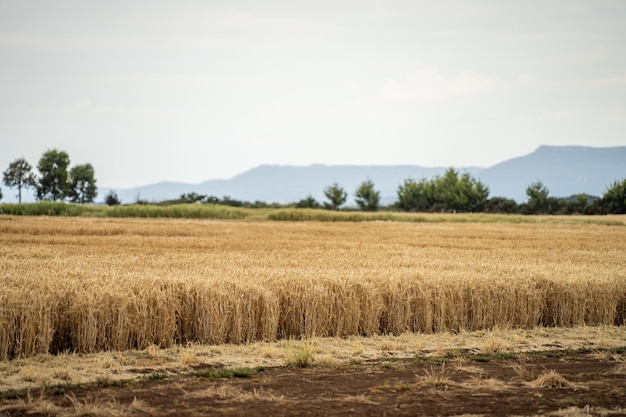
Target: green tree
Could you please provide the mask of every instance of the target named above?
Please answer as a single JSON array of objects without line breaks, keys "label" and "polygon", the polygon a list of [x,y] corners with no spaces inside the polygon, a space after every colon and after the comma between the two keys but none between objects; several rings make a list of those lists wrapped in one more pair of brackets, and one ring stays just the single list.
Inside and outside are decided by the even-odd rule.
[{"label": "green tree", "polygon": [[32,171],[32,166],[23,158],[19,158],[10,163],[9,167],[3,172],[3,183],[10,188],[17,187],[18,191],[18,200],[20,204],[22,201],[22,188],[36,187],[36,179]]},{"label": "green tree", "polygon": [[608,187],[601,199],[601,206],[606,213],[617,214],[626,214],[626,178],[620,181],[614,181],[613,184]]},{"label": "green tree", "polygon": [[529,185],[526,190],[526,194],[528,195],[529,199],[525,206],[524,212],[527,214],[544,214],[548,213],[549,209],[549,191],[547,187],[543,185],[542,181],[536,181]]},{"label": "green tree", "polygon": [[53,200],[51,201],[63,200],[68,196],[69,188],[69,178],[68,167],[70,162],[68,153],[54,149],[46,151],[38,162],[38,169],[40,173],[40,177],[36,187],[36,196],[38,200]]},{"label": "green tree", "polygon": [[489,188],[484,184],[467,173],[461,174],[460,185],[467,198],[468,202],[465,208],[466,211],[473,212],[479,212],[483,211],[489,196]]},{"label": "green tree", "polygon": [[191,204],[201,202],[207,198],[207,196],[205,195],[198,194],[195,192],[192,192],[188,193],[183,193],[178,200],[179,203],[186,204]]},{"label": "green tree", "polygon": [[94,170],[91,164],[87,163],[88,164],[73,166],[69,174],[70,181],[69,192],[69,196],[72,202],[83,204],[88,203],[92,203],[97,195],[96,180],[94,174]]},{"label": "green tree", "polygon": [[484,209],[489,193],[488,187],[467,173],[460,174],[453,168],[448,168],[443,176],[437,177],[434,181],[434,197],[436,205],[443,211],[460,212],[478,212]]},{"label": "green tree", "polygon": [[[586,214],[591,203],[593,201],[593,197],[586,194],[577,194],[564,199],[561,199],[563,214]],[[592,197],[592,199],[590,202],[590,197]]]},{"label": "green tree", "polygon": [[434,180],[435,186],[435,199],[441,211],[458,211],[469,202],[461,192],[462,191],[458,185],[459,181],[458,172],[454,168],[450,168],[445,171],[444,176],[439,176]]},{"label": "green tree", "polygon": [[502,197],[494,197],[487,200],[483,210],[488,213],[507,213],[505,214],[517,213],[518,209],[518,206],[515,200],[509,199]]},{"label": "green tree", "polygon": [[355,201],[361,210],[368,211],[377,211],[379,207],[380,195],[379,191],[375,190],[373,182],[370,179],[361,183],[357,189],[355,193]]},{"label": "green tree", "polygon": [[296,209],[297,208],[319,208],[320,206],[319,202],[312,196],[309,194],[306,198],[299,201],[295,204]]},{"label": "green tree", "polygon": [[421,211],[428,211],[435,201],[434,198],[434,182],[423,179],[417,182],[410,178],[405,180],[403,184],[399,186],[397,191],[398,199],[396,205],[400,210],[412,212]]},{"label": "green tree", "polygon": [[110,190],[108,194],[105,197],[105,203],[109,206],[114,206],[119,205],[121,204],[121,200],[118,196],[116,192],[112,190]]},{"label": "green tree", "polygon": [[329,201],[329,203],[325,203],[325,207],[334,210],[336,210],[347,201],[347,194],[345,190],[340,186],[336,182],[326,188],[324,191],[324,194]]}]

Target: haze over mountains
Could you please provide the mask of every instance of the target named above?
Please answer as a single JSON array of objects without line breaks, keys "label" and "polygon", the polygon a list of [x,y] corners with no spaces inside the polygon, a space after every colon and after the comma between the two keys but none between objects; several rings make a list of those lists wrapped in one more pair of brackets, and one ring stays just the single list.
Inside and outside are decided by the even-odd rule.
[{"label": "haze over mountains", "polygon": [[[419,179],[424,178],[429,179],[441,174],[449,167],[426,167],[406,165],[388,166],[351,166],[314,164],[309,166],[294,166],[262,165],[227,180],[210,180],[197,184],[164,182],[128,189],[115,189],[123,203],[131,203],[138,200],[159,201],[178,198],[181,194],[193,192],[222,198],[227,196],[233,199],[252,202],[256,201],[284,203],[295,202],[310,195],[321,202],[326,200],[322,191],[329,185],[336,182],[349,193],[347,205],[354,205],[354,192],[361,182],[368,179],[373,181],[376,189],[380,191],[382,204],[389,204],[397,200],[397,188],[407,178]],[[454,167],[461,172],[468,172],[490,187],[490,197],[510,197],[519,203],[527,200],[525,190],[530,183],[539,180],[549,189],[551,197],[564,197],[581,193],[600,196],[613,181],[626,178],[626,146],[621,147],[601,148],[574,146],[540,146],[534,153],[504,161],[489,168],[469,167]],[[99,189],[98,201],[102,201],[109,190],[107,186]]]}]

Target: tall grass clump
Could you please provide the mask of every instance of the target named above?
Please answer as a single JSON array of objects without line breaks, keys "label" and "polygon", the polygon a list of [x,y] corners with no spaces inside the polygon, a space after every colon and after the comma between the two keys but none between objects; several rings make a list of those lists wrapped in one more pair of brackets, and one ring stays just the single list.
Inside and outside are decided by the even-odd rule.
[{"label": "tall grass clump", "polygon": [[341,279],[329,277],[313,281],[303,280],[278,279],[265,284],[278,296],[280,310],[278,328],[278,334],[281,338],[326,336],[341,337],[352,335],[372,335],[380,332],[380,312],[382,308],[382,298],[375,287],[365,282],[361,282],[355,279]]},{"label": "tall grass clump", "polygon": [[55,329],[54,317],[56,300],[54,294],[40,294],[36,297],[32,297],[32,292],[22,288],[4,288],[0,296],[0,360],[5,360],[11,358],[47,353],[52,345]]},{"label": "tall grass clump", "polygon": [[3,213],[7,215],[26,216],[64,216],[68,217],[85,216],[94,216],[98,214],[101,208],[96,206],[83,205],[61,202],[42,201],[35,203],[7,204],[0,204],[0,208]]},{"label": "tall grass clump", "polygon": [[174,218],[197,219],[227,219],[231,220],[238,219],[243,219],[248,217],[250,210],[241,208],[218,205],[200,204],[184,204],[164,206],[148,205],[137,204],[128,206],[116,206],[104,208],[102,214],[107,217],[136,218]]},{"label": "tall grass clump", "polygon": [[225,219],[230,220],[243,219],[250,216],[253,210],[235,207],[209,204],[183,204],[164,206],[139,204],[110,207],[106,206],[86,205],[58,202],[41,201],[36,203],[10,204],[0,204],[0,208],[3,214],[21,216],[55,216],[74,217],[78,216],[93,217],[134,218],[172,218],[195,219]]},{"label": "tall grass clump", "polygon": [[353,211],[333,211],[318,209],[278,209],[270,212],[266,219],[276,221],[309,221],[332,222],[356,222],[379,221],[416,222],[423,222],[427,221],[425,216],[413,214],[386,212],[372,213]]}]

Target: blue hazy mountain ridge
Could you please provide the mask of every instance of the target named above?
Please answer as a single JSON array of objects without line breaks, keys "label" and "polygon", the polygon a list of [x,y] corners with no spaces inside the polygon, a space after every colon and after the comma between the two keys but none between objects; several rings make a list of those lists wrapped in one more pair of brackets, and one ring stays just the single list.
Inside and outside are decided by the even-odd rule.
[{"label": "blue hazy mountain ridge", "polygon": [[600,196],[605,192],[606,188],[616,180],[626,178],[626,147],[597,148],[574,146],[540,146],[536,151],[528,155],[508,160],[487,169],[480,173],[480,179],[490,187],[490,195],[512,198],[520,202],[528,200],[524,190],[531,182],[540,181],[549,189],[551,196],[560,197],[567,197],[574,194],[585,193],[591,195]]},{"label": "blue hazy mountain ridge", "polygon": [[[361,181],[371,180],[381,195],[381,203],[388,204],[396,201],[398,187],[408,178],[419,180],[423,178],[430,179],[442,174],[448,167],[426,167],[407,165],[381,166],[322,165],[315,164],[307,166],[261,165],[229,179],[211,180],[196,184],[165,182],[129,189],[115,190],[124,203],[131,203],[139,199],[150,201],[159,201],[178,198],[181,194],[191,192],[252,202],[256,201],[284,203],[295,202],[310,195],[321,202],[326,200],[323,193],[324,189],[333,183],[339,183],[348,193],[348,205],[354,206],[354,193]],[[523,202],[527,200],[526,187],[533,182],[540,181],[549,189],[551,197],[565,197],[581,193],[600,196],[613,181],[626,178],[626,147],[599,148],[576,146],[540,146],[537,150],[527,155],[507,160],[488,168],[468,167],[454,167],[460,172],[468,172],[490,188],[490,197],[504,197]],[[109,189],[105,186],[99,190],[99,198],[101,202]]]},{"label": "blue hazy mountain ridge", "polygon": [[[284,203],[296,202],[310,195],[320,202],[326,201],[323,190],[335,181],[349,193],[347,205],[354,206],[354,192],[361,182],[370,178],[381,195],[381,203],[390,204],[397,200],[397,189],[408,177],[416,180],[433,178],[444,173],[450,167],[425,167],[409,165],[379,166],[327,165],[315,164],[308,166],[261,165],[229,179],[216,179],[194,184],[168,181],[126,189],[113,189],[124,203],[133,203],[139,199],[152,202],[174,199],[191,192],[252,202],[256,201]],[[512,198],[519,203],[528,200],[524,190],[533,182],[541,181],[554,197],[567,197],[574,194],[584,193],[600,197],[614,181],[626,178],[626,146],[603,148],[575,146],[541,146],[532,153],[504,161],[488,168],[470,167],[454,167],[460,172],[467,172],[480,180],[490,188],[490,197],[501,197]],[[17,190],[3,186],[3,202],[16,202]],[[102,202],[111,188],[103,185],[99,190],[96,202]],[[27,189],[23,195],[25,203],[34,201],[32,189]]]},{"label": "blue hazy mountain ridge", "polygon": [[[320,202],[325,201],[324,189],[333,183],[337,183],[345,189],[348,194],[348,205],[354,205],[353,196],[360,183],[368,179],[373,181],[377,190],[381,191],[381,203],[388,204],[395,202],[397,188],[406,178],[431,178],[444,172],[447,168],[427,168],[414,166],[335,166],[316,164],[309,166],[262,165],[247,171],[228,180],[211,180],[198,184],[178,184],[178,191],[174,192],[176,183],[161,183],[117,192],[124,203],[136,201],[138,195],[142,200],[157,201],[177,198],[183,193],[193,192],[206,195],[211,195],[221,198],[227,196],[233,199],[252,202],[256,201],[284,203],[296,202],[310,195]],[[101,195],[106,195],[109,189],[103,189]],[[468,173],[481,169],[469,168]],[[161,184],[166,186],[161,188]]]}]

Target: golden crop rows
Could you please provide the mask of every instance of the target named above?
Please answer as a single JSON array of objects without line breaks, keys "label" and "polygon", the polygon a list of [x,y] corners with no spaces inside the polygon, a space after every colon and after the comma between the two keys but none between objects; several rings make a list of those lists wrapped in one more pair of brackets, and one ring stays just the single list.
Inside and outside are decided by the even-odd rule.
[{"label": "golden crop rows", "polygon": [[6,217],[0,220],[0,359],[67,350],[90,352],[106,349],[144,348],[151,344],[164,346],[191,341],[204,343],[243,342],[278,338],[412,332],[435,332],[444,330],[573,325],[623,324],[626,316],[626,227],[593,225],[430,223],[399,223],[231,222],[225,221]]}]

